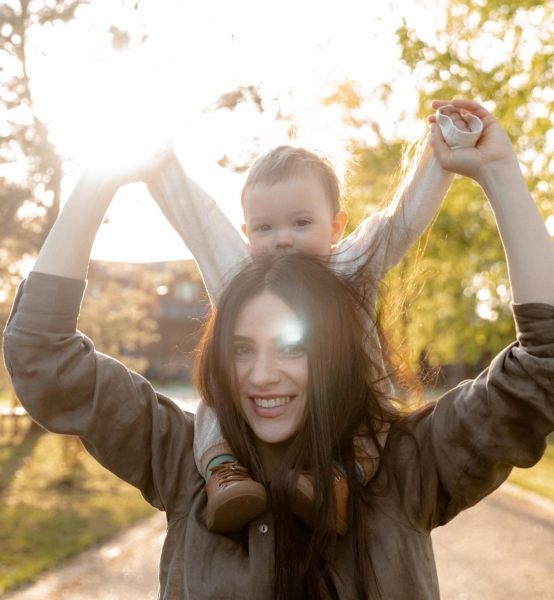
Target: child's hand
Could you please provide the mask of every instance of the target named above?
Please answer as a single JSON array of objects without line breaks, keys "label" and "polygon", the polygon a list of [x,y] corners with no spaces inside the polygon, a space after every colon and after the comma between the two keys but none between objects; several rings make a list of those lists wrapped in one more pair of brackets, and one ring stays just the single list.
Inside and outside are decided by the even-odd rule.
[{"label": "child's hand", "polygon": [[[430,140],[437,158],[444,169],[469,177],[479,182],[487,170],[494,169],[512,168],[518,163],[510,141],[507,135],[498,122],[486,109],[476,102],[465,99],[455,99],[451,101],[433,101],[432,105],[435,109],[451,103],[458,111],[467,111],[479,117],[483,124],[483,132],[474,148],[459,148],[452,150],[443,139],[440,129],[436,124],[435,115],[430,116],[428,120],[431,125],[431,130]],[[459,115],[459,119],[463,121]]]},{"label": "child's hand", "polygon": [[467,123],[463,119],[461,113],[461,109],[454,107],[448,107],[443,110],[442,114],[449,116],[452,121],[458,130],[468,132],[472,131],[471,130]]}]

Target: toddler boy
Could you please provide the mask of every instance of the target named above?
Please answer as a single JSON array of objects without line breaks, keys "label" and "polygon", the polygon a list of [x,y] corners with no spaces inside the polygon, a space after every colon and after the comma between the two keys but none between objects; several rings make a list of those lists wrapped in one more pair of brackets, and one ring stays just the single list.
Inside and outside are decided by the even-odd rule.
[{"label": "toddler boy", "polygon": [[[352,273],[369,264],[368,276],[379,282],[422,234],[436,214],[453,178],[453,174],[443,171],[428,144],[424,151],[410,183],[390,206],[364,219],[352,234],[340,242],[347,222],[347,214],[340,208],[341,188],[339,179],[330,162],[322,155],[290,146],[278,147],[255,161],[251,167],[241,196],[245,220],[243,231],[249,241],[247,245],[213,200],[185,174],[176,158],[169,162],[150,187],[150,191],[195,258],[213,305],[226,283],[245,260],[260,252],[288,252],[301,251],[328,258],[332,268],[344,273]],[[239,530],[264,510],[267,502],[265,487],[251,479],[246,469],[240,467],[221,433],[214,411],[201,402],[196,415],[194,452],[198,469],[207,482],[208,503],[207,526],[209,530],[224,533]],[[451,105],[438,110],[437,121],[450,148],[475,145],[482,130],[481,120],[471,115],[463,115]],[[362,438],[355,438],[357,475],[364,486],[377,470],[379,456],[378,450]],[[341,535],[346,532],[348,487],[338,465],[335,469],[335,484],[337,511],[336,528]],[[309,473],[300,476],[293,511],[309,524],[313,490]],[[383,447],[389,429],[383,425],[378,434],[379,443]],[[369,300],[374,306],[377,292]]]}]

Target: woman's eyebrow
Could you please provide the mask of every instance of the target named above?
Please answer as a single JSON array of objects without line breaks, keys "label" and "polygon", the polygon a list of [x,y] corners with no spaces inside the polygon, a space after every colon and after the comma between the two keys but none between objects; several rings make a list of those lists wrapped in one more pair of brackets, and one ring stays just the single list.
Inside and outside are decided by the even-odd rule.
[{"label": "woman's eyebrow", "polygon": [[247,336],[234,334],[233,335],[232,337],[233,341],[251,341],[251,338]]}]

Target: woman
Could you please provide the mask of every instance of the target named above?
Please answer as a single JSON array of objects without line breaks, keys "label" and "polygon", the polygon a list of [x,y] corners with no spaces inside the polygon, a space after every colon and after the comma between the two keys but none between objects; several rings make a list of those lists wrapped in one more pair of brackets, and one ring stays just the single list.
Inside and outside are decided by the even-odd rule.
[{"label": "woman", "polygon": [[[141,490],[148,502],[167,513],[168,530],[160,565],[161,598],[439,598],[429,532],[494,490],[507,476],[511,465],[532,466],[543,453],[546,435],[554,429],[554,252],[551,240],[527,190],[506,134],[484,108],[464,99],[453,103],[479,116],[485,128],[476,149],[449,150],[435,127],[430,135],[442,167],[470,176],[482,185],[492,205],[507,254],[519,342],[503,351],[483,375],[452,390],[434,407],[406,417],[385,412],[372,378],[374,357],[366,350],[357,299],[347,284],[335,278],[324,267],[304,257],[286,257],[248,266],[226,290],[203,344],[198,369],[198,384],[215,409],[236,454],[260,483],[269,483],[270,507],[234,537],[206,531],[204,481],[196,469],[192,452],[194,420],[164,397],[155,393],[146,381],[109,357],[95,353],[91,342],[75,330],[92,236],[83,236],[93,218],[99,223],[117,181],[83,182],[55,225],[29,278],[19,290],[5,336],[5,358],[19,396],[33,417],[54,432],[78,434],[89,451],[106,467]],[[382,418],[392,423],[381,466],[365,492],[355,483],[352,434],[364,422],[370,438]],[[330,520],[334,500],[329,477],[333,459],[345,468],[350,487],[348,535],[334,541]],[[307,467],[314,472],[316,526],[311,531],[291,515],[292,492],[298,472]]]}]

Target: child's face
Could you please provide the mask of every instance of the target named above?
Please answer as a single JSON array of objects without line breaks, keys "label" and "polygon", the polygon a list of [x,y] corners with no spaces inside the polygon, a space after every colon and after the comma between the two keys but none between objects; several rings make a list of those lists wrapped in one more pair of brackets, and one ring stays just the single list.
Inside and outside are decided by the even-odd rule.
[{"label": "child's face", "polygon": [[324,257],[329,257],[333,245],[339,242],[347,222],[347,214],[343,211],[333,213],[321,183],[314,177],[309,176],[290,179],[271,185],[257,184],[247,189],[244,196],[244,213],[246,222],[243,226],[243,231],[248,238],[251,251],[253,255],[263,252],[302,252]]}]

